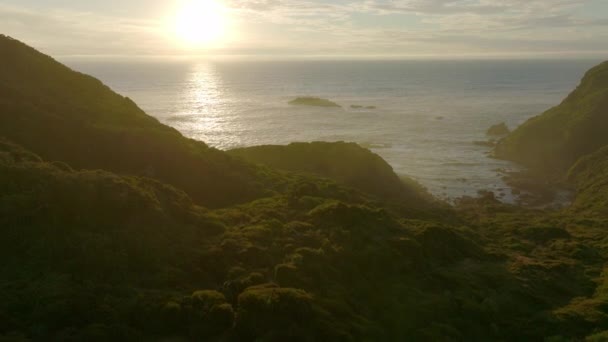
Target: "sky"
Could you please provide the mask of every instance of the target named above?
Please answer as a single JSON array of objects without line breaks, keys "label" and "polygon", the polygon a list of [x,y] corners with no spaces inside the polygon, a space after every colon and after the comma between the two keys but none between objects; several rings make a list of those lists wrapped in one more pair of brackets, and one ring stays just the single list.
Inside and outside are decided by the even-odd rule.
[{"label": "sky", "polygon": [[212,43],[193,45],[184,44],[176,35],[173,28],[176,15],[188,0],[0,0],[0,33],[11,36],[46,52],[58,56],[84,55],[121,56],[211,55],[222,56],[301,56],[404,57],[489,57],[508,58],[513,57],[608,58],[608,0],[342,0],[328,1],[306,0],[219,0],[226,34]]}]

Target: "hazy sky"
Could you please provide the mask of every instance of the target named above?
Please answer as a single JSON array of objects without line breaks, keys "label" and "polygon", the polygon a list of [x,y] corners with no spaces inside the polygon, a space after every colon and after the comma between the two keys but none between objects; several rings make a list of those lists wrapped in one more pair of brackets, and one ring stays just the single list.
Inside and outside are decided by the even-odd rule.
[{"label": "hazy sky", "polygon": [[342,0],[328,1],[304,0],[216,0],[224,5],[230,34],[212,46],[186,48],[177,43],[169,24],[183,0],[0,0],[0,32],[14,37],[54,55],[161,55],[184,54],[257,55],[305,56],[309,55],[352,56],[529,56],[608,57],[608,0],[382,0]]}]

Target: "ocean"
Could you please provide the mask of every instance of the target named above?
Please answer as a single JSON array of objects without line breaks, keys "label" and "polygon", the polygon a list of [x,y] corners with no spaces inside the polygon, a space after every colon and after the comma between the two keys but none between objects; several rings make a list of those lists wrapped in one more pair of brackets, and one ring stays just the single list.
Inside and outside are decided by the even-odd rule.
[{"label": "ocean", "polygon": [[[488,140],[484,133],[491,125],[504,122],[512,128],[556,105],[576,86],[586,70],[599,62],[594,60],[428,61],[222,61],[139,59],[62,58],[60,59],[74,69],[97,77],[116,91],[131,98],[146,112],[188,136],[220,149],[266,144],[282,144],[311,141],[352,141],[370,149],[387,160],[398,174],[409,176],[418,181],[436,196],[449,200],[487,190],[493,191],[507,202],[514,201],[498,170],[518,170],[519,166],[509,162],[492,159],[487,155],[492,149],[473,143]],[[287,102],[299,96],[315,96],[338,102],[344,108],[325,108],[290,106]],[[351,108],[351,105],[369,107],[375,108]]]}]

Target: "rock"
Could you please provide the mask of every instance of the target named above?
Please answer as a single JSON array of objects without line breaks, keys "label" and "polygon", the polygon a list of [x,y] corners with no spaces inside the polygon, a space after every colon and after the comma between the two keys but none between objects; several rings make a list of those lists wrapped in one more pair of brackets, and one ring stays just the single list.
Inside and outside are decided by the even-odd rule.
[{"label": "rock", "polygon": [[289,102],[290,105],[317,106],[318,107],[335,107],[340,108],[341,106],[336,103],[329,100],[316,97],[299,97]]},{"label": "rock", "polygon": [[506,135],[510,133],[510,131],[507,125],[503,122],[492,126],[486,131],[486,135],[491,136],[502,136]]}]

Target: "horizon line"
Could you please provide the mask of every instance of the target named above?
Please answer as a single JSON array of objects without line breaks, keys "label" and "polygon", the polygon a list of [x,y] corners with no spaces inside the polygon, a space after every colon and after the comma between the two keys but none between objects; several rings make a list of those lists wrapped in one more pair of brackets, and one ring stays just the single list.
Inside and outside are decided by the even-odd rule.
[{"label": "horizon line", "polygon": [[533,53],[497,53],[475,54],[454,54],[450,55],[440,54],[393,55],[375,54],[312,54],[308,55],[274,54],[54,54],[53,57],[58,58],[80,58],[85,59],[89,58],[126,59],[162,59],[162,58],[179,60],[180,59],[206,59],[215,60],[219,59],[234,60],[244,59],[265,61],[322,60],[359,60],[363,61],[378,60],[394,61],[405,60],[419,61],[424,60],[540,60],[608,60],[608,50],[606,51],[585,51],[581,52],[559,51],[552,51]]}]

